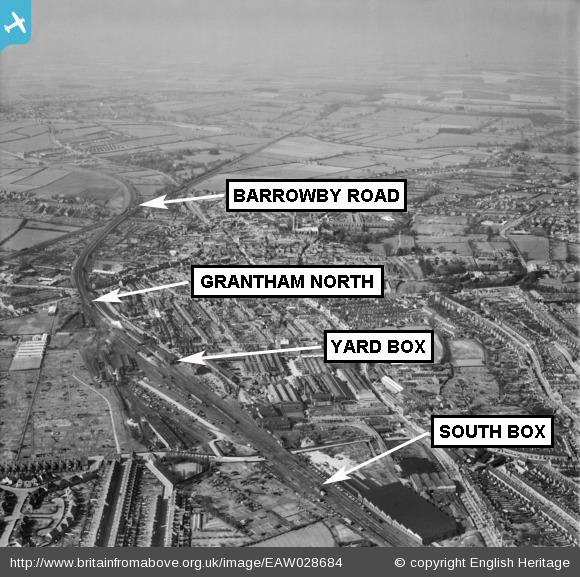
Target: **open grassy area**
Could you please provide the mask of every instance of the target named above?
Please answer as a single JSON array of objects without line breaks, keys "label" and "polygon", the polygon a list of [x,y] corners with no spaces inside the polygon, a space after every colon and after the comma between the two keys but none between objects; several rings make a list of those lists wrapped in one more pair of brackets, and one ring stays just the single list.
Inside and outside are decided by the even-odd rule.
[{"label": "open grassy area", "polygon": [[484,351],[480,344],[473,340],[467,339],[455,339],[448,342],[450,347],[453,363],[459,365],[479,365],[483,364],[484,358]]}]

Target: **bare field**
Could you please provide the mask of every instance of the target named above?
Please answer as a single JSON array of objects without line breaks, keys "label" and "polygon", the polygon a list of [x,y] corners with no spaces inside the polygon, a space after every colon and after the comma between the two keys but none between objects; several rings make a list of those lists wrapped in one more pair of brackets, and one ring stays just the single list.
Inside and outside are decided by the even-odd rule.
[{"label": "bare field", "polygon": [[511,235],[510,238],[517,246],[521,252],[525,260],[531,263],[539,264],[543,264],[550,261],[549,250],[549,239],[545,236],[525,235]]},{"label": "bare field", "polygon": [[430,235],[447,236],[460,235],[467,229],[467,218],[460,216],[419,215],[414,218],[413,230],[420,235]]},{"label": "bare field", "polygon": [[18,218],[4,217],[0,217],[0,242],[7,238],[16,232],[24,220]]},{"label": "bare field", "polygon": [[0,246],[0,251],[18,251],[28,248],[45,241],[53,239],[66,234],[66,232],[61,231],[37,229],[38,228],[28,228],[26,227],[17,232],[15,235],[6,242]]},{"label": "bare field", "polygon": [[450,348],[454,364],[461,366],[467,366],[482,365],[485,357],[484,351],[480,344],[473,340],[465,339],[456,339],[448,341]]},{"label": "bare field", "polygon": [[159,136],[173,135],[174,131],[169,127],[161,125],[151,124],[152,125],[144,124],[115,124],[114,129],[124,133],[133,138],[139,138],[137,139]]},{"label": "bare field", "polygon": [[[0,177],[0,186],[8,186],[13,183],[18,183],[16,182],[22,181],[36,173],[43,171],[37,167],[32,167],[27,166],[11,172]],[[21,185],[26,183],[20,182]]]},{"label": "bare field", "polygon": [[472,256],[472,252],[466,238],[458,237],[432,236],[418,235],[416,241],[419,246],[428,247],[435,251],[446,251],[453,252],[460,256]]},{"label": "bare field", "polygon": [[335,546],[335,541],[329,529],[321,522],[295,530],[280,535],[249,546],[253,547],[331,547]]},{"label": "bare field", "polygon": [[[0,374],[0,429],[2,433],[0,440],[0,461],[11,461],[16,457],[17,453],[36,383],[38,371],[34,370],[8,372],[8,363],[2,363],[3,370]],[[0,357],[9,361],[12,357],[16,348],[15,343],[0,345]]]},{"label": "bare field", "polygon": [[289,137],[278,142],[266,148],[262,153],[266,155],[271,155],[282,156],[292,160],[301,160],[326,158],[345,154],[351,152],[362,152],[367,150],[358,146],[354,146],[347,144],[341,144],[333,142],[327,142],[315,139],[311,137]]},{"label": "bare field", "polygon": [[7,335],[29,335],[43,333],[51,333],[56,316],[49,316],[47,311],[42,311],[35,314],[17,317],[0,321],[0,332]]},{"label": "bare field", "polygon": [[59,197],[70,198],[78,198],[115,209],[122,208],[126,202],[125,195],[127,194],[123,187],[113,179],[102,174],[88,171],[77,172],[72,172],[60,179],[48,185],[35,189],[34,194],[40,198],[55,199]]},{"label": "bare field", "polygon": [[33,188],[45,186],[62,178],[70,174],[70,171],[54,168],[47,168],[38,170],[30,176],[19,181],[18,184],[22,184]]},{"label": "bare field", "polygon": [[551,260],[556,261],[565,261],[568,256],[568,243],[564,241],[560,241],[551,239],[550,242],[550,248]]},{"label": "bare field", "polygon": [[116,452],[110,417],[105,401],[94,392],[80,384],[72,375],[77,374],[84,374],[83,364],[77,349],[48,349],[42,368],[42,378],[32,412],[31,426],[27,432],[23,453],[30,456],[44,454],[73,456],[86,455],[108,455]]},{"label": "bare field", "polygon": [[51,148],[53,147],[47,131],[46,133],[9,142],[2,142],[2,149],[15,153],[31,153]]}]

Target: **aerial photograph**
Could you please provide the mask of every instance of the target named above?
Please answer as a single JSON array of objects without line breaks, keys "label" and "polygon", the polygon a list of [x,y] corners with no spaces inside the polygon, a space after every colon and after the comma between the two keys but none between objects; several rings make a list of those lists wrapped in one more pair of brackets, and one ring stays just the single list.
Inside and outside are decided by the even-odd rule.
[{"label": "aerial photograph", "polygon": [[[580,264],[578,193],[580,109],[579,3],[573,0],[34,0],[26,20],[2,1],[2,43],[28,30],[29,43],[4,47],[0,55],[0,548],[311,548],[447,548],[448,555],[497,547],[526,551],[580,546]],[[434,443],[436,418],[450,423],[453,441]],[[332,190],[344,180],[348,209],[332,205]],[[512,422],[508,441],[493,439],[494,428]],[[412,340],[388,340],[390,357],[376,353],[389,335]],[[390,210],[386,190],[405,201]],[[243,210],[244,186],[256,203]]]}]

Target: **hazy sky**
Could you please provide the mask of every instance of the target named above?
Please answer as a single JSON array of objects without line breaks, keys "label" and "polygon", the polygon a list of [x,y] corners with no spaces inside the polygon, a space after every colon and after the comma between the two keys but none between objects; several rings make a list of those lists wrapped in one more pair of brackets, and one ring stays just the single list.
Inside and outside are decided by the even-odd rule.
[{"label": "hazy sky", "polygon": [[47,64],[101,66],[105,63],[128,65],[146,74],[148,70],[169,65],[199,64],[221,70],[243,66],[251,74],[268,73],[273,70],[292,75],[310,67],[329,66],[347,74],[367,67],[393,69],[400,64],[413,64],[425,68],[444,69],[458,64],[477,68],[499,63],[509,68],[531,70],[536,65],[560,66],[566,59],[577,58],[574,27],[576,0],[32,0],[33,28],[31,45],[8,47],[1,56],[3,71],[19,68],[28,74],[45,70]]}]

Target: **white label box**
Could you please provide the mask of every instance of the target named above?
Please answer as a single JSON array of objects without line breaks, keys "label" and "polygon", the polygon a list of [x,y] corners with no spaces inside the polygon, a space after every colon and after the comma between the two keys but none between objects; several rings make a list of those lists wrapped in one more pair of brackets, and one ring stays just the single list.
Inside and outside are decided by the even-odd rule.
[{"label": "white label box", "polygon": [[512,447],[510,446],[537,448],[554,446],[554,416],[492,415],[481,416],[465,415],[431,415],[431,437],[432,447],[475,447],[479,446],[493,448]]},{"label": "white label box", "polygon": [[307,265],[300,266],[252,265],[225,265],[201,266],[191,265],[191,297],[216,297],[249,298],[264,297],[277,298],[300,297],[353,298],[384,297],[384,267],[380,265],[339,265],[329,266]]},{"label": "white label box", "polygon": [[329,181],[325,180],[245,179],[226,179],[226,211],[233,212],[247,211],[256,212],[328,212],[332,211],[351,212],[405,212],[407,208],[407,179],[361,179]]},{"label": "white label box", "polygon": [[346,330],[326,330],[324,336],[324,361],[330,363],[352,363],[367,362],[390,363],[434,363],[434,332],[430,330],[376,330],[370,331]]}]

